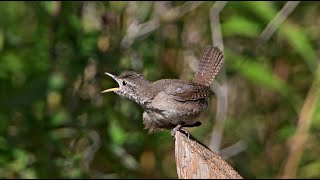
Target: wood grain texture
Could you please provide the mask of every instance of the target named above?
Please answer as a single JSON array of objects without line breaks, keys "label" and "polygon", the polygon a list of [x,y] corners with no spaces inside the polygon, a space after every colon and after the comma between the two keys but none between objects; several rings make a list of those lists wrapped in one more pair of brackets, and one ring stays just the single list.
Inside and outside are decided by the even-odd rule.
[{"label": "wood grain texture", "polygon": [[226,162],[218,155],[213,152],[206,147],[195,140],[191,136],[189,139],[186,135],[179,131],[177,131],[175,137],[175,155],[176,163],[178,178],[181,179],[209,179],[207,178],[214,179],[242,179],[242,177]]}]

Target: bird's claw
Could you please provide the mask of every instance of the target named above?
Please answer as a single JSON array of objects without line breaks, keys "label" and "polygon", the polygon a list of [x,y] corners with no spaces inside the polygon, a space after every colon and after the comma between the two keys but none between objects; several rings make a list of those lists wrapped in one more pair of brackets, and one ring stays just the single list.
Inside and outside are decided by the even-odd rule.
[{"label": "bird's claw", "polygon": [[175,141],[175,135],[177,131],[181,130],[182,131],[187,135],[187,136],[189,140],[190,135],[186,129],[185,131],[184,127],[183,129],[181,124],[180,124],[179,124],[174,128],[173,128],[171,132],[171,137],[172,135]]}]

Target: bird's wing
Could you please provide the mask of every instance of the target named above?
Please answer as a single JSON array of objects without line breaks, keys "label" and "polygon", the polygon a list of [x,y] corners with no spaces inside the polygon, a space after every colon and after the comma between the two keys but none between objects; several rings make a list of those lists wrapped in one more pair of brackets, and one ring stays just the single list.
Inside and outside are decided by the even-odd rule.
[{"label": "bird's wing", "polygon": [[210,96],[212,93],[208,87],[200,85],[190,82],[191,83],[183,84],[184,85],[177,84],[176,86],[172,86],[164,91],[166,94],[171,95],[172,95],[175,100],[180,101],[188,101],[204,99]]}]

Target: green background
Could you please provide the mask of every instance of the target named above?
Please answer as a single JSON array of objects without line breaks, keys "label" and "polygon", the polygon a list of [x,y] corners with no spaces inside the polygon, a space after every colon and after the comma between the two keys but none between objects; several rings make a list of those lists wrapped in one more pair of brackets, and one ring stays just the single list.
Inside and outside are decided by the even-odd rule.
[{"label": "green background", "polygon": [[[174,143],[169,131],[160,131],[149,135],[142,125],[142,110],[138,105],[127,99],[113,93],[101,94],[102,90],[116,86],[115,82],[103,72],[109,72],[117,75],[126,70],[131,69],[139,72],[150,81],[166,78],[178,78],[192,80],[194,73],[185,53],[191,53],[198,59],[207,44],[213,44],[210,20],[210,10],[215,2],[205,2],[193,10],[173,20],[162,19],[159,26],[152,31],[134,39],[129,37],[135,32],[135,25],[150,21],[169,9],[182,6],[182,11],[185,2],[54,2],[0,2],[0,178],[177,178],[174,157]],[[247,145],[243,150],[228,158],[227,162],[245,178],[272,178],[281,177],[289,154],[289,148],[295,133],[299,126],[307,126],[304,132],[307,136],[300,158],[296,159],[297,169],[291,172],[301,178],[320,178],[320,132],[320,108],[317,76],[320,48],[320,4],[316,2],[301,2],[284,22],[278,26],[274,33],[268,41],[261,43],[258,37],[287,2],[228,2],[220,13],[220,21],[225,57],[225,69],[228,103],[227,115],[225,119],[221,150],[242,141]],[[216,112],[216,97],[212,95],[209,110],[201,115],[202,126],[188,129],[191,134],[204,144],[209,145]],[[306,108],[312,111],[300,125],[297,120],[305,115],[302,110],[304,104],[310,104],[306,99],[309,92],[315,102]],[[309,90],[314,82],[315,90]],[[219,74],[218,81],[222,80]]]}]

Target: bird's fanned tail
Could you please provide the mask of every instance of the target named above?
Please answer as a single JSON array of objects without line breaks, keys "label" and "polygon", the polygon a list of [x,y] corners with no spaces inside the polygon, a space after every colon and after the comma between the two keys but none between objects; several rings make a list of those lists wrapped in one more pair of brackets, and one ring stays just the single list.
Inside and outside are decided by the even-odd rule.
[{"label": "bird's fanned tail", "polygon": [[218,73],[223,63],[224,58],[222,52],[216,47],[209,46],[203,51],[199,64],[198,69],[195,75],[193,82],[206,86],[210,86],[210,85],[212,81]]}]

